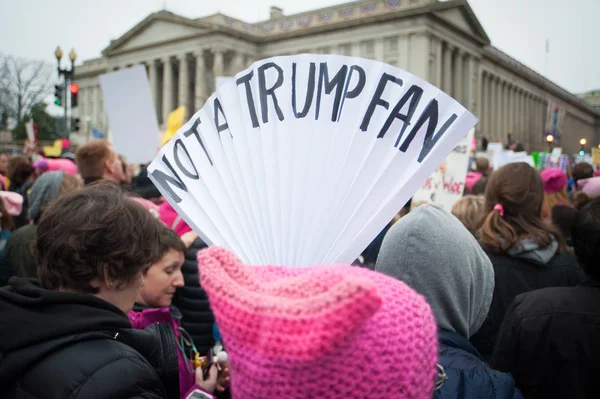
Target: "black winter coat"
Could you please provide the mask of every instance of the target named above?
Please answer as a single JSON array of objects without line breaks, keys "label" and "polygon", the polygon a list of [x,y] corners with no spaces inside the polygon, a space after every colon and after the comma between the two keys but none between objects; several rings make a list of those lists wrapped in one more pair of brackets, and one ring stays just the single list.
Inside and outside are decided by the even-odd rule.
[{"label": "black winter coat", "polygon": [[491,365],[500,370],[512,373],[518,386],[527,398],[600,398],[600,386],[597,379],[600,374],[600,283],[589,279],[578,286],[542,289],[518,296],[508,311],[500,331]]},{"label": "black winter coat", "polygon": [[179,288],[173,300],[173,305],[177,307],[182,314],[182,326],[192,337],[197,349],[201,353],[206,353],[214,344],[213,334],[212,333],[215,320],[206,293],[199,283],[199,275],[197,257],[198,251],[207,247],[201,239],[197,239],[187,251],[185,255],[185,260],[182,269],[185,283],[184,287]]},{"label": "black winter coat", "polygon": [[155,324],[146,330],[132,330],[127,316],[116,307],[92,295],[43,290],[34,280],[13,278],[8,286],[0,289],[0,329],[2,336],[0,343],[0,397],[5,399],[18,398],[87,398],[111,398],[115,399],[136,398],[179,398],[177,351],[171,326]]},{"label": "black winter coat", "polygon": [[516,296],[537,289],[552,287],[571,287],[580,283],[584,276],[574,256],[563,251],[555,256],[545,265],[539,264],[532,261],[506,255],[488,254],[494,268],[495,276],[495,284],[492,302],[487,318],[480,329],[470,340],[486,361],[489,361],[492,355],[497,334],[507,310]]}]

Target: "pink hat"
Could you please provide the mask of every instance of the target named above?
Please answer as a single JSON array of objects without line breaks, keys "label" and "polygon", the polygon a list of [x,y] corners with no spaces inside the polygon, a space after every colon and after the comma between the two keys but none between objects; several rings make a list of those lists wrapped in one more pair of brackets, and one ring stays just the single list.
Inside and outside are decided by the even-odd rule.
[{"label": "pink hat", "polygon": [[21,214],[23,205],[23,199],[22,195],[14,192],[6,191],[0,191],[0,198],[2,199],[4,207],[10,216],[18,216]]},{"label": "pink hat", "polygon": [[577,181],[578,186],[580,187],[582,191],[592,198],[600,197],[600,177],[591,177],[593,178],[582,179]]},{"label": "pink hat", "polygon": [[156,219],[160,219],[159,208],[159,206],[150,201],[143,198],[137,197],[129,197],[133,200],[142,206],[150,212],[152,216],[156,218]]},{"label": "pink hat", "polygon": [[180,236],[192,230],[189,226],[168,202],[164,201],[159,207],[159,211],[160,219],[165,225],[173,230]]},{"label": "pink hat", "polygon": [[549,168],[541,171],[541,177],[543,181],[544,185],[544,193],[555,193],[560,191],[565,188],[568,182],[568,179],[565,173],[560,170],[556,169]]},{"label": "pink hat", "polygon": [[59,171],[75,176],[77,175],[78,171],[77,165],[72,161],[68,159],[56,158],[58,159],[49,159],[45,158],[40,160],[33,163],[34,168],[39,172],[44,173],[46,172]]},{"label": "pink hat", "polygon": [[468,172],[467,175],[465,184],[469,193],[473,191],[472,190],[473,185],[483,177],[483,174],[479,172]]},{"label": "pink hat", "polygon": [[231,367],[233,398],[253,399],[264,398],[304,398],[324,396],[332,399],[358,397],[397,399],[406,398],[419,399],[431,398],[436,374],[437,350],[437,329],[431,309],[423,297],[401,281],[364,268],[339,265],[293,268],[278,266],[247,266],[225,249],[213,247],[197,253],[202,287],[206,290],[228,353]]}]

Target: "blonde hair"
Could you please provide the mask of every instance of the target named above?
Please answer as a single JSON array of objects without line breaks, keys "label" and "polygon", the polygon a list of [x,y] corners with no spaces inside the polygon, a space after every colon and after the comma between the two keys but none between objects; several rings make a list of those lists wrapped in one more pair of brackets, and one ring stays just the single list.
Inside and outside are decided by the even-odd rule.
[{"label": "blonde hair", "polygon": [[553,207],[557,205],[570,205],[566,187],[557,192],[553,193],[544,193],[544,197],[542,211],[542,219],[546,219],[550,217],[550,214]]},{"label": "blonde hair", "polygon": [[451,213],[460,220],[467,229],[475,236],[482,215],[484,204],[484,197],[482,196],[467,195],[462,198],[453,205]]}]

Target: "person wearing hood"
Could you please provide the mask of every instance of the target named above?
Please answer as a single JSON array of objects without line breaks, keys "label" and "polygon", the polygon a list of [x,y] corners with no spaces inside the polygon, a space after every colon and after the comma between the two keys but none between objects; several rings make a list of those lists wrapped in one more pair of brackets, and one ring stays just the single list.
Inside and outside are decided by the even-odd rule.
[{"label": "person wearing hood", "polygon": [[5,399],[22,398],[146,398],[153,399],[178,397],[177,356],[170,326],[157,324],[143,331],[133,329],[127,316],[143,284],[142,270],[156,261],[160,223],[145,210],[127,197],[114,185],[102,183],[63,196],[46,209],[38,224],[35,248],[39,280],[12,278],[9,285],[0,289],[0,329],[2,336],[0,343],[0,397]]},{"label": "person wearing hood", "polygon": [[11,235],[6,244],[6,254],[8,261],[12,267],[12,275],[20,277],[33,278],[37,278],[36,263],[31,250],[31,244],[35,240],[36,234],[37,224],[47,204],[64,194],[74,191],[82,187],[81,182],[75,177],[64,172],[56,171],[44,173],[38,178],[32,187],[29,196],[29,204],[28,215],[31,223],[18,229]]},{"label": "person wearing hood", "polygon": [[491,369],[468,339],[483,325],[491,304],[494,287],[494,271],[491,262],[474,237],[461,223],[458,219],[437,205],[423,205],[414,210],[395,224],[385,237],[376,265],[375,270],[403,281],[425,297],[432,308],[438,328],[439,348],[439,363],[443,368],[447,377],[440,389],[435,391],[434,398],[440,399],[451,398],[522,398],[511,376]]},{"label": "person wearing hood", "polygon": [[485,193],[484,218],[478,233],[480,243],[492,261],[495,273],[495,285],[493,298],[488,317],[479,331],[470,340],[488,361],[491,357],[497,334],[503,319],[510,304],[516,296],[537,289],[562,286],[574,286],[580,283],[583,278],[583,273],[574,257],[567,248],[560,232],[541,219],[544,200],[544,184],[540,175],[534,168],[523,162],[507,164],[491,175]]},{"label": "person wearing hood", "polygon": [[518,296],[508,311],[499,333],[492,361],[493,366],[513,374],[518,386],[528,398],[600,398],[600,387],[596,381],[600,372],[600,342],[597,337],[600,332],[600,255],[600,199],[596,199],[578,211],[572,233],[574,251],[586,275],[585,281],[575,287],[556,287],[537,290]]}]

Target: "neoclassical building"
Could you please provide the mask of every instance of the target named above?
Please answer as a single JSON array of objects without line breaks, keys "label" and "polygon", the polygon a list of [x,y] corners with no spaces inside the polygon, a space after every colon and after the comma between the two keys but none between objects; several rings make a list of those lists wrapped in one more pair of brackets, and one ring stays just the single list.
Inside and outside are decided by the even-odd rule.
[{"label": "neoclassical building", "polygon": [[272,6],[270,20],[251,24],[221,14],[195,19],[177,15],[167,11],[153,13],[107,47],[100,58],[86,61],[76,69],[76,81],[80,84],[79,106],[75,111],[88,131],[94,126],[102,131],[108,130],[108,120],[104,110],[98,75],[143,63],[147,69],[159,123],[164,123],[169,112],[181,105],[185,105],[189,116],[202,106],[214,89],[217,76],[232,76],[257,60],[273,56],[303,53],[340,54],[379,60],[400,67],[438,86],[458,100],[480,118],[476,137],[505,143],[509,135],[528,150],[546,149],[545,132],[557,125],[561,145],[566,152],[578,152],[580,138],[587,138],[588,146],[600,144],[600,114],[590,105],[528,68],[491,45],[490,40],[466,0],[363,0],[294,15],[284,15],[283,10]]}]

